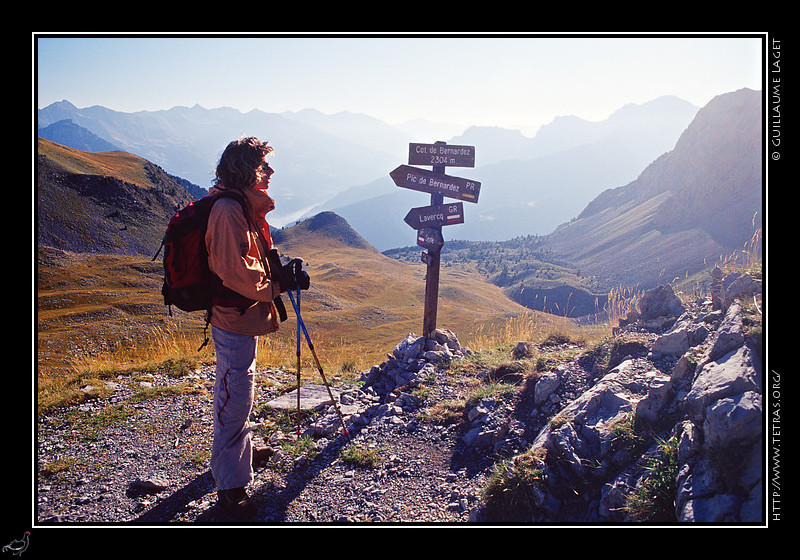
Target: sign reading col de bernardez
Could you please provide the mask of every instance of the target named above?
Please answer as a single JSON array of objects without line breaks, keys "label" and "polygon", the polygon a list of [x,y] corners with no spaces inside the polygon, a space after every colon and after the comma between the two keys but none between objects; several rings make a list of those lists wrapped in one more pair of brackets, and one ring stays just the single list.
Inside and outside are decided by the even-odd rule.
[{"label": "sign reading col de bernardez", "polygon": [[474,167],[475,157],[475,150],[473,146],[453,145],[441,144],[443,143],[432,144],[410,143],[408,163],[412,165],[440,165],[460,167]]}]

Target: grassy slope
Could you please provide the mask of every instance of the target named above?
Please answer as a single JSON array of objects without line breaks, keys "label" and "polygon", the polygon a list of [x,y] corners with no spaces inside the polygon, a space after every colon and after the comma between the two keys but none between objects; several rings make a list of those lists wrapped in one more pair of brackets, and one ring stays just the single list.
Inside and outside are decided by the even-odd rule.
[{"label": "grassy slope", "polygon": [[[70,363],[109,353],[116,353],[123,349],[146,343],[152,333],[181,321],[181,317],[169,318],[160,299],[161,265],[145,257],[93,254],[78,254],[38,247],[36,319],[37,331],[37,362],[41,373],[48,374],[64,371]],[[196,320],[194,327],[201,326]]]},{"label": "grassy slope", "polygon": [[153,186],[145,171],[145,160],[139,157],[123,151],[92,153],[74,149],[38,137],[38,152],[45,155],[58,164],[67,172],[90,175],[114,176],[124,181],[148,188]]},{"label": "grassy slope", "polygon": [[36,198],[36,227],[37,243],[73,251],[101,253],[150,254],[156,250],[162,237],[165,224],[177,209],[189,203],[192,197],[176,179],[169,176],[159,167],[143,159],[124,152],[87,153],[40,139],[38,148]]},{"label": "grassy slope", "polygon": [[[347,248],[325,236],[303,237],[279,246],[283,255],[302,256],[312,280],[312,290],[302,295],[302,315],[309,326],[315,326],[328,337],[368,346],[377,345],[388,351],[410,331],[421,335],[426,265],[405,263],[386,257],[371,247]],[[509,300],[498,287],[485,283],[477,274],[454,268],[443,268],[440,278],[440,296],[437,325],[451,330],[463,336],[478,329],[483,324],[511,315],[525,314],[529,311]]]},{"label": "grassy slope", "polygon": [[[37,359],[41,374],[50,375],[71,370],[70,363],[90,363],[109,356],[116,363],[168,357],[171,352],[194,352],[201,340],[203,324],[202,312],[184,313],[175,309],[171,318],[160,300],[161,265],[144,256],[74,254],[40,247],[38,251],[37,282]],[[303,257],[312,280],[312,288],[301,296],[302,314],[321,359],[337,367],[348,361],[361,368],[382,361],[391,348],[410,332],[421,333],[425,266],[394,261],[371,248],[352,248],[319,234],[280,246],[284,254]],[[498,287],[485,283],[477,274],[449,267],[442,269],[438,325],[455,331],[465,343],[494,329],[501,329],[509,316],[530,316],[532,312],[510,301]],[[278,334],[265,337],[264,343],[273,347],[262,352],[262,362],[281,361],[288,366],[294,358],[295,319],[288,298],[284,297],[290,316]]]},{"label": "grassy slope", "polygon": [[[144,256],[75,253],[37,247],[37,300],[35,314],[37,326],[37,367],[43,376],[74,375],[74,370],[106,363],[132,363],[176,357],[183,354],[212,359],[210,352],[196,353],[203,336],[202,312],[184,313],[174,308],[171,317],[161,302],[161,263]],[[425,266],[420,262],[399,262],[376,251],[347,226],[314,230],[307,222],[281,232],[279,248],[284,255],[304,257],[313,287],[302,295],[303,316],[322,361],[336,368],[346,364],[363,369],[383,360],[392,347],[409,333],[421,333],[423,311]],[[441,276],[438,325],[456,332],[463,343],[474,346],[482,341],[498,339],[497,333],[508,335],[508,317],[519,317],[518,323],[545,325],[558,319],[532,312],[506,298],[501,288],[485,282],[473,263],[443,264]],[[40,150],[60,168],[74,173],[112,176],[150,191],[151,186],[143,159],[123,152],[88,153],[40,140]],[[294,314],[285,295],[290,318],[277,334],[262,338],[261,365],[294,365]]]}]

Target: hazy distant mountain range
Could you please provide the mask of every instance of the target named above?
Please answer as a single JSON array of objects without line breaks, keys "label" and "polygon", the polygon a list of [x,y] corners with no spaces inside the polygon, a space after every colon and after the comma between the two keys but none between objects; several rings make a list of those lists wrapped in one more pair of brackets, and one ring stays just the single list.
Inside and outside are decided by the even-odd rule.
[{"label": "hazy distant mountain range", "polygon": [[[460,226],[445,226],[444,266],[472,267],[517,303],[557,313],[591,314],[610,289],[627,286],[648,287],[705,273],[717,262],[746,246],[763,222],[763,93],[745,89],[716,97],[697,113],[673,145],[627,180],[621,179],[594,195],[590,185],[601,183],[595,178],[624,174],[622,170],[634,157],[623,126],[570,119],[562,119],[575,138],[602,137],[601,141],[543,154],[556,140],[544,141],[555,129],[544,128],[538,137],[529,140],[511,131],[471,129],[452,143],[487,137],[498,162],[464,170],[485,183],[477,206],[482,213],[508,202],[503,215],[492,223],[494,233],[529,227],[528,234],[495,242],[460,240],[449,233]],[[171,214],[198,196],[197,188],[144,158],[121,151],[90,152],[39,139],[37,163],[37,244],[75,252],[147,254],[155,251]],[[392,186],[381,196],[374,186],[358,197],[352,188],[336,200],[352,197],[353,204],[341,204],[334,214],[320,209],[299,225],[274,231],[275,240],[291,239],[289,230],[319,233],[312,225],[326,224],[322,235],[348,241],[338,245],[359,248],[365,244],[381,247],[362,232],[392,229],[397,221],[406,248],[386,254],[419,264],[419,250],[401,217],[412,205],[425,205],[427,195]],[[535,235],[537,207],[566,208],[573,216],[545,234]],[[43,132],[59,132],[84,147],[100,140],[98,135],[60,118]],[[512,190],[508,183],[538,185],[550,180],[552,199],[535,205],[508,201],[534,192],[534,188]],[[541,155],[528,160],[500,160],[512,147]],[[486,180],[489,174],[514,169],[507,183]],[[647,126],[639,126],[631,134],[643,145]],[[618,125],[622,113],[641,109],[633,106],[614,115]],[[466,225],[480,223],[468,213]],[[491,191],[499,194],[493,205]],[[545,299],[552,309],[541,307]]]},{"label": "hazy distant mountain range", "polygon": [[[558,314],[583,315],[602,309],[609,290],[621,288],[651,288],[666,282],[689,292],[708,284],[710,268],[736,257],[741,264],[745,258],[759,257],[763,219],[763,92],[744,89],[715,97],[699,111],[672,149],[645,167],[633,181],[602,191],[573,218],[545,236],[524,236],[499,242],[446,241],[442,254],[443,262],[460,267],[472,262],[492,283],[501,286],[511,299],[529,307]],[[386,251],[390,256],[410,261],[419,260],[419,247]]]},{"label": "hazy distant mountain range", "polygon": [[636,283],[651,285],[655,282],[669,282],[699,272],[744,249],[763,224],[763,113],[762,92],[744,89],[715,97],[703,107],[680,137],[674,148],[646,167],[634,181],[605,191],[597,197],[573,220],[548,236],[546,246],[582,270],[584,275],[598,275],[605,289]]},{"label": "hazy distant mountain range", "polygon": [[[649,103],[624,107],[602,122],[591,122],[575,117],[561,117],[540,129],[534,138],[528,138],[515,131],[484,127],[473,127],[447,142],[476,146],[476,168],[447,168],[449,174],[481,181],[480,199],[477,204],[465,204],[465,223],[445,228],[444,239],[481,240],[505,240],[522,235],[546,235],[563,223],[573,219],[602,190],[630,182],[653,160],[670,149],[697,112],[697,107],[673,97],[663,97]],[[388,177],[348,191],[328,202],[327,206],[344,217],[371,242],[381,249],[413,244],[414,236],[402,220],[410,207],[430,204],[428,195],[397,188]]]},{"label": "hazy distant mountain range", "polygon": [[558,117],[530,139],[517,131],[493,127],[471,127],[454,137],[455,128],[429,128],[430,137],[422,137],[424,122],[395,127],[368,116],[346,112],[328,116],[314,110],[276,114],[254,110],[244,114],[231,108],[175,107],[169,110],[122,113],[98,106],[79,109],[65,100],[38,110],[39,136],[84,151],[124,150],[152,161],[169,173],[208,189],[219,154],[230,140],[252,134],[268,141],[275,147],[274,165],[277,171],[270,186],[278,207],[269,219],[279,227],[328,209],[337,212],[378,249],[414,244],[414,233],[402,220],[411,207],[428,205],[429,196],[395,186],[388,173],[407,160],[409,142],[444,142],[476,146],[475,168],[447,168],[449,174],[482,181],[480,203],[465,205],[465,223],[447,228],[445,239],[503,240],[520,235],[544,235],[577,216],[592,199],[606,189],[629,183],[651,162],[670,149],[697,112],[697,107],[674,97],[663,97],[645,104],[624,106],[604,121],[592,122],[573,116]]}]

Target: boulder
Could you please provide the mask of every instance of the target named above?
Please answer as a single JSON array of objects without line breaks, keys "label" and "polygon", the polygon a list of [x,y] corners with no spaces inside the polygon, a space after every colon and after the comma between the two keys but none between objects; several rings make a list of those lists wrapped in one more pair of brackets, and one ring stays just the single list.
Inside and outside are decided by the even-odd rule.
[{"label": "boulder", "polygon": [[606,375],[592,387],[564,408],[559,414],[559,421],[551,423],[541,431],[532,446],[544,448],[555,456],[562,457],[568,465],[574,477],[581,479],[592,472],[586,466],[614,460],[609,456],[604,457],[603,453],[613,453],[610,434],[613,423],[633,411],[639,401],[646,397],[655,374],[649,369],[640,367],[636,360],[626,360]]},{"label": "boulder", "polygon": [[717,400],[707,407],[703,427],[706,448],[718,449],[749,444],[758,440],[762,433],[762,397],[760,393],[752,391],[747,392]]},{"label": "boulder", "polygon": [[741,305],[737,302],[729,306],[721,323],[714,334],[707,355],[707,360],[715,360],[742,346],[744,339],[744,331]]},{"label": "boulder", "polygon": [[635,404],[635,414],[637,418],[642,420],[650,425],[657,425],[666,419],[666,411],[672,401],[674,394],[673,386],[669,377],[658,372],[651,372],[651,376],[646,396]]},{"label": "boulder", "polygon": [[732,305],[735,300],[740,299],[751,298],[755,295],[760,294],[762,290],[761,282],[753,278],[750,274],[746,273],[732,272],[725,277],[722,281],[723,305],[726,307]]},{"label": "boulder", "polygon": [[[301,410],[316,410],[329,405],[333,404],[326,387],[322,385],[308,384],[300,387],[300,406]],[[296,410],[298,401],[297,396],[298,391],[296,389],[267,402],[266,407],[276,410]],[[335,397],[341,392],[334,387],[330,388]]]},{"label": "boulder", "polygon": [[157,494],[169,487],[169,483],[166,479],[155,473],[150,473],[144,477],[138,478],[131,482],[130,486],[132,490],[139,491],[148,494]]},{"label": "boulder", "polygon": [[670,285],[661,285],[643,294],[638,304],[640,317],[645,321],[662,317],[671,317],[676,318],[682,315],[685,310],[684,306],[680,299],[676,296]]},{"label": "boulder", "polygon": [[652,352],[656,355],[665,355],[682,356],[689,348],[689,336],[686,329],[673,330],[661,336],[655,340],[652,346]]},{"label": "boulder", "polygon": [[529,344],[523,341],[519,341],[515,347],[512,351],[512,355],[515,359],[519,359],[526,358],[531,356],[531,349]]},{"label": "boulder", "polygon": [[551,395],[558,387],[560,383],[558,372],[546,372],[537,380],[534,389],[534,404],[539,406],[546,402]]},{"label": "boulder", "polygon": [[700,424],[704,422],[708,407],[713,405],[717,400],[735,397],[743,393],[752,391],[760,393],[763,383],[759,363],[754,353],[749,346],[745,345],[732,351],[717,361],[710,361],[699,367],[699,371],[685,400],[685,407],[690,419]]}]

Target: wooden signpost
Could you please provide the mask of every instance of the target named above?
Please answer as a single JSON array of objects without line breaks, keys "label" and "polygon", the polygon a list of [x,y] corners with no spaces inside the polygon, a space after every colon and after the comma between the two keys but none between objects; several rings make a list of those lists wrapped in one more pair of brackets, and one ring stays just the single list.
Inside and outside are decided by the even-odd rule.
[{"label": "wooden signpost", "polygon": [[[444,174],[445,167],[474,167],[475,150],[473,146],[448,145],[442,141],[431,144],[410,143],[409,148],[408,165],[400,165],[389,174],[397,186],[431,194],[430,206],[411,209],[403,221],[417,231],[417,244],[428,250],[422,254],[422,260],[427,265],[424,315],[423,322],[423,336],[429,338],[436,328],[440,263],[440,255],[444,242],[441,230],[443,226],[464,223],[463,202],[444,204],[444,197],[475,203],[478,202],[481,184],[476,181]],[[411,165],[432,165],[432,171],[418,168]]]}]

